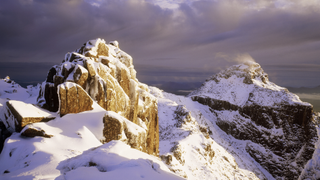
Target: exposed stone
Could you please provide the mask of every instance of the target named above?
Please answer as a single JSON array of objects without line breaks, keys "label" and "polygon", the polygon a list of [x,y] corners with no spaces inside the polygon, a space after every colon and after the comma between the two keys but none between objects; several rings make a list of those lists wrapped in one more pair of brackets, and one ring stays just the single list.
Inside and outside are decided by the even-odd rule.
[{"label": "exposed stone", "polygon": [[46,82],[48,82],[53,83],[54,77],[56,74],[56,70],[53,66],[49,71],[48,73]]},{"label": "exposed stone", "polygon": [[148,93],[144,91],[140,91],[140,99],[144,105],[142,109],[139,109],[138,116],[142,121],[146,123],[148,131],[147,132],[147,152],[148,154],[152,154],[158,156],[159,154],[159,130],[158,115],[158,111],[157,100],[152,96]]},{"label": "exposed stone", "polygon": [[175,126],[180,128],[183,124],[187,124],[186,123],[191,121],[191,112],[189,111],[187,111],[186,107],[183,105],[178,105],[175,111],[174,112],[176,121]]},{"label": "exposed stone", "polygon": [[64,81],[64,77],[57,75],[55,75],[54,78],[54,86],[57,87],[58,85],[63,83]]},{"label": "exposed stone", "polygon": [[126,93],[124,91],[116,80],[110,74],[106,82],[107,92],[107,103],[106,110],[112,110],[116,112],[123,112],[123,116],[126,117],[128,117],[130,110],[130,100]]},{"label": "exposed stone", "polygon": [[46,102],[43,107],[48,110],[54,112],[56,112],[58,109],[59,108],[58,103],[59,100],[58,99],[57,89],[55,85],[51,83],[46,83],[45,85],[44,94],[45,102]]},{"label": "exposed stone", "polygon": [[88,60],[84,61],[84,67],[88,70],[89,76],[90,77],[94,77],[96,74],[96,72],[94,68],[93,61],[91,60]]},{"label": "exposed stone", "polygon": [[62,71],[61,73],[65,79],[69,76],[69,75],[74,69],[75,65],[73,63],[69,62],[66,62],[62,64]]},{"label": "exposed stone", "polygon": [[160,157],[162,161],[163,161],[168,165],[170,165],[172,161],[172,155],[170,154],[166,155],[161,155]]},{"label": "exposed stone", "polygon": [[6,138],[10,137],[12,133],[8,130],[2,121],[0,121],[0,152],[1,154],[4,144],[4,143],[6,139]]},{"label": "exposed stone", "polygon": [[21,132],[21,135],[27,137],[33,137],[38,136],[42,137],[49,138],[53,137],[53,135],[50,135],[46,134],[44,130],[37,127],[35,127],[31,125],[27,125]]},{"label": "exposed stone", "polygon": [[108,54],[109,48],[103,43],[99,43],[97,51],[97,55],[100,56],[100,55],[103,56],[109,56],[109,52]]},{"label": "exposed stone", "polygon": [[124,92],[129,96],[130,96],[130,75],[127,68],[123,68],[121,69],[117,69],[117,79]]},{"label": "exposed stone", "polygon": [[226,101],[219,100],[210,98],[209,97],[201,96],[193,96],[190,98],[194,101],[197,101],[202,104],[208,105],[211,108],[217,110],[233,110],[235,111],[239,109],[240,108],[236,105],[234,105]]},{"label": "exposed stone", "polygon": [[109,67],[109,63],[110,64],[112,60],[108,57],[101,57],[101,63]]},{"label": "exposed stone", "polygon": [[105,115],[103,118],[104,127],[103,132],[104,138],[105,136],[105,141],[106,143],[111,141],[113,140],[117,140],[126,139],[126,137],[123,137],[124,131],[123,122],[118,119],[111,116]]},{"label": "exposed stone", "polygon": [[131,78],[130,83],[130,101],[130,110],[128,118],[130,120],[134,123],[139,124],[137,120],[137,118],[139,107],[139,92],[137,87],[137,83],[133,80]]},{"label": "exposed stone", "polygon": [[114,46],[118,48],[119,48],[119,44],[118,41],[110,41],[109,43]]},{"label": "exposed stone", "polygon": [[76,65],[75,67],[75,71],[73,76],[74,80],[74,82],[78,84],[84,89],[86,89],[87,82],[88,76],[88,71],[80,65]]},{"label": "exposed stone", "polygon": [[82,89],[82,87],[74,83],[70,82],[66,82],[58,86],[59,90],[59,95],[60,99],[59,103],[60,111],[60,116],[62,116],[69,113],[77,113],[85,111],[92,110],[92,106],[93,102],[89,95]]},{"label": "exposed stone", "polygon": [[109,112],[104,116],[103,120],[104,124],[103,134],[106,142],[110,142],[112,140],[121,140],[126,142],[133,148],[146,152],[146,133],[144,129],[128,120],[125,118],[113,112]]}]

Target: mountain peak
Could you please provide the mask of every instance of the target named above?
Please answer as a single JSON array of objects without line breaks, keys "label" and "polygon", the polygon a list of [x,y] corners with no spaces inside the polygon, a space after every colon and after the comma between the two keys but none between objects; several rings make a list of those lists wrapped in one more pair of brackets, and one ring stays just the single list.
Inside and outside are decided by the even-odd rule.
[{"label": "mountain peak", "polygon": [[265,84],[269,81],[268,79],[268,75],[266,74],[258,63],[251,61],[247,61],[243,63],[242,64],[234,65],[224,70],[219,73],[212,76],[208,79],[206,81],[214,80],[217,83],[221,81],[221,79],[227,79],[232,76],[234,75],[238,78],[244,78],[242,82],[246,84],[253,84],[255,80],[261,82]]},{"label": "mountain peak", "polygon": [[289,92],[286,88],[279,86],[269,81],[268,76],[263,70],[259,64],[255,62],[248,61],[244,63],[232,66],[224,70],[219,73],[212,76],[204,82],[202,86],[198,89],[190,93],[189,96],[204,96],[212,98],[218,100],[227,101],[234,105],[239,106],[244,106],[250,104],[257,104],[263,106],[278,106],[281,104],[297,104],[310,105],[309,103],[305,103],[300,100],[298,96],[294,94]]}]

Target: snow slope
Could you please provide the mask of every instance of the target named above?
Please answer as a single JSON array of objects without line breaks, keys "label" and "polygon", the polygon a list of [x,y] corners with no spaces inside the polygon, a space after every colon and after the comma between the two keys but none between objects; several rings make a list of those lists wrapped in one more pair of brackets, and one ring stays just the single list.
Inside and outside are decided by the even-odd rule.
[{"label": "snow slope", "polygon": [[103,124],[102,119],[107,112],[95,103],[92,111],[75,114],[69,114],[60,118],[57,114],[56,119],[45,123],[42,122],[31,124],[35,128],[43,130],[49,135],[53,136],[51,138],[39,137],[29,138],[21,136],[20,133],[14,133],[6,140],[4,148],[0,156],[0,172],[4,173],[0,175],[0,179],[96,179],[104,179],[108,178],[117,179],[125,179],[129,178],[138,179],[153,177],[157,179],[182,179],[171,173],[161,160],[155,157],[131,148],[127,145],[120,141],[113,141],[103,145],[100,141],[102,137]]},{"label": "snow slope", "polygon": [[[48,122],[40,122],[27,125],[19,134],[15,132],[5,140],[3,149],[0,155],[0,180],[13,179],[91,179],[164,179],[174,180],[183,179],[178,176],[174,175],[160,159],[137,150],[131,148],[123,142],[119,141],[113,141],[106,144],[100,142],[104,140],[103,133],[103,118],[105,114],[112,116],[119,119],[123,119],[123,117],[115,112],[107,111],[94,102],[93,106],[93,110],[75,114],[68,114],[62,117],[55,113],[49,114],[56,118]],[[36,103],[36,98],[39,92],[39,88],[30,86],[27,90],[7,78],[0,80],[0,94],[1,106],[10,99],[22,112],[28,114],[26,107],[32,107],[31,111],[38,109],[27,103]],[[25,137],[21,135],[27,128],[31,128],[44,131],[49,137]],[[132,129],[136,128],[128,123],[128,128]]]},{"label": "snow slope", "polygon": [[169,165],[170,169],[181,176],[191,180],[208,179],[273,179],[273,177],[252,158],[245,150],[245,144],[228,135],[217,126],[215,122],[217,118],[210,110],[208,106],[205,106],[193,101],[188,97],[180,96],[164,92],[154,87],[149,87],[154,96],[158,97],[160,144],[160,154],[163,160]]}]

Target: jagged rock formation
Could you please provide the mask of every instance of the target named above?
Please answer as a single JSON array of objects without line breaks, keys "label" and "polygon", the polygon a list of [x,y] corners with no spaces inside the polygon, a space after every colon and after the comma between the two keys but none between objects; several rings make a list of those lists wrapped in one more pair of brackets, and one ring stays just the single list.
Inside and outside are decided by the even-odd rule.
[{"label": "jagged rock formation", "polygon": [[[42,85],[39,93],[38,104],[44,108],[54,112],[58,112],[62,116],[69,113],[76,113],[91,110],[94,101],[107,111],[113,111],[121,115],[136,124],[146,129],[146,148],[143,148],[146,153],[158,155],[159,139],[157,101],[149,92],[148,87],[137,80],[132,61],[132,57],[120,49],[118,41],[113,41],[106,45],[105,40],[97,39],[86,42],[80,49],[70,53],[67,53],[62,63],[51,68],[48,73],[46,81]],[[105,135],[106,139],[111,140],[112,138],[106,133]]]},{"label": "jagged rock formation", "polygon": [[240,140],[249,140],[253,143],[247,143],[246,150],[250,155],[254,159],[277,179],[297,179],[307,161],[311,158],[314,151],[314,144],[317,138],[315,128],[312,119],[313,108],[311,104],[301,102],[299,98],[295,95],[269,81],[267,75],[262,69],[259,64],[252,62],[248,62],[244,64],[233,66],[209,78],[200,88],[189,95],[193,100],[210,107],[212,112],[217,116],[217,120],[216,124],[225,132]]}]

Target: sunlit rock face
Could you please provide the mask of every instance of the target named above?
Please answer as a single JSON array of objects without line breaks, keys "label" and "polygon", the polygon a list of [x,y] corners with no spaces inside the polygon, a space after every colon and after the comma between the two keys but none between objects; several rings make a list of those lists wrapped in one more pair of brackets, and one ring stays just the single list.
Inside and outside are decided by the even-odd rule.
[{"label": "sunlit rock face", "polygon": [[249,140],[245,149],[250,155],[254,159],[271,174],[276,178],[293,179],[298,178],[307,161],[311,158],[314,151],[314,144],[317,139],[316,129],[313,123],[313,108],[311,104],[302,102],[297,96],[291,93],[286,89],[278,86],[268,80],[268,76],[256,62],[247,62],[243,64],[233,66],[209,78],[200,88],[189,95],[193,100],[210,107],[213,113],[217,116],[217,120],[216,124],[225,132],[240,140]]},{"label": "sunlit rock face", "polygon": [[146,129],[146,146],[143,150],[150,154],[158,155],[159,137],[158,112],[157,99],[149,93],[148,86],[138,81],[132,61],[132,57],[120,49],[117,40],[107,43],[103,40],[98,38],[87,42],[80,48],[73,52],[66,54],[63,62],[59,65],[54,66],[49,70],[46,81],[42,84],[38,99],[38,104],[42,107],[51,111],[60,113],[61,116],[71,113],[77,113],[85,111],[92,110],[92,105],[94,101],[107,111],[112,111],[117,113],[134,123]]},{"label": "sunlit rock face", "polygon": [[67,82],[62,84],[58,85],[59,105],[59,109],[61,117],[62,116],[71,113],[76,113],[94,109],[92,107],[93,101],[83,88],[79,85],[75,83],[69,82]]}]

